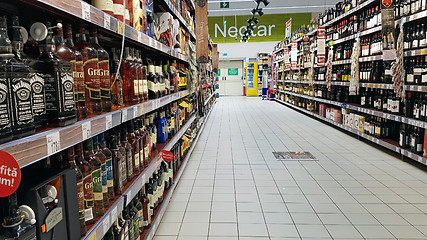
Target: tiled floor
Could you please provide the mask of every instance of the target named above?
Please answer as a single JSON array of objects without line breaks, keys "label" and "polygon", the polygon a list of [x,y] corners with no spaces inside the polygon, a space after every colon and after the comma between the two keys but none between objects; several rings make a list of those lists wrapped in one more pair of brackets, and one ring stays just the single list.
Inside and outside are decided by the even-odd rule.
[{"label": "tiled floor", "polygon": [[[217,103],[198,142],[174,194],[156,234],[155,240],[235,240],[330,239],[427,239],[427,174],[423,171],[318,121],[310,118],[275,102],[263,101],[257,98],[223,97]],[[273,157],[272,151],[310,151],[319,161],[298,162],[278,161]]]}]

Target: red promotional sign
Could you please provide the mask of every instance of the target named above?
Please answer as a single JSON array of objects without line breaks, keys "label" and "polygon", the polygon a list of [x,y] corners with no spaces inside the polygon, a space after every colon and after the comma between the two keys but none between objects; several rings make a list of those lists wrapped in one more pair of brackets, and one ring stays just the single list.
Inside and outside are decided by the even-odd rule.
[{"label": "red promotional sign", "polygon": [[13,156],[6,152],[2,151],[0,151],[0,197],[6,197],[10,195],[16,191],[20,183],[21,179],[21,175],[20,168],[17,162],[14,158]]},{"label": "red promotional sign", "polygon": [[393,3],[393,1],[391,0],[382,0],[382,4],[385,8],[389,8]]},{"label": "red promotional sign", "polygon": [[161,150],[161,156],[164,161],[169,162],[173,161],[174,157],[173,153],[170,151],[165,150]]}]

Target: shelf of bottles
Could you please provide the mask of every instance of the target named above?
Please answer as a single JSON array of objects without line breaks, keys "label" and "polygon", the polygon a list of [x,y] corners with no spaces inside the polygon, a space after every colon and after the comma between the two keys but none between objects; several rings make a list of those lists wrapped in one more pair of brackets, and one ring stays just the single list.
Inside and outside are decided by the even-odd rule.
[{"label": "shelf of bottles", "polygon": [[[170,47],[148,35],[148,32],[144,33],[124,22],[129,21],[124,19],[123,14],[120,16],[112,14],[107,14],[108,11],[103,11],[81,0],[73,0],[69,1],[65,4],[64,2],[55,0],[40,0],[38,1],[22,1],[26,4],[31,4],[37,7],[44,8],[50,8],[63,14],[68,14],[74,17],[96,25],[104,30],[114,34],[125,35],[126,39],[136,42],[142,45],[171,56],[181,61],[188,62],[187,57],[172,47]],[[181,16],[169,0],[165,0],[165,4],[170,8],[175,17],[180,18],[181,23],[191,35],[195,39],[193,31],[189,28],[187,23],[183,20]]]}]

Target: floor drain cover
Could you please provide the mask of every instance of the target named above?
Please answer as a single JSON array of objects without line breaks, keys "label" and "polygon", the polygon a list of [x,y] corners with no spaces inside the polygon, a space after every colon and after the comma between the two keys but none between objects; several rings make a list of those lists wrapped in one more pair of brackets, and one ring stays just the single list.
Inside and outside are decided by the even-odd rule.
[{"label": "floor drain cover", "polygon": [[317,159],[309,152],[273,152],[274,155],[277,160],[282,161],[317,161]]}]

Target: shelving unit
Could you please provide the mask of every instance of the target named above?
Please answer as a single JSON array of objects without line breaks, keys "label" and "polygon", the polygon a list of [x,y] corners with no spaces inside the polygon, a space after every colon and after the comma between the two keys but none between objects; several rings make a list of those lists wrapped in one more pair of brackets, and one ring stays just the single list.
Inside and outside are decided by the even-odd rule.
[{"label": "shelving unit", "polygon": [[[424,121],[406,117],[400,114],[393,114],[370,108],[366,108],[356,104],[342,101],[335,101],[323,98],[305,95],[307,89],[310,94],[315,94],[316,89],[326,89],[329,83],[326,81],[319,81],[315,77],[310,81],[307,76],[307,70],[311,68],[311,63],[299,60],[304,55],[302,52],[302,38],[294,40],[298,43],[298,55],[297,70],[293,70],[289,67],[285,69],[285,61],[284,57],[290,57],[290,44],[283,44],[282,42],[283,47],[277,48],[273,51],[276,57],[273,61],[273,70],[277,73],[274,79],[279,98],[277,101],[327,122],[335,126],[364,138],[423,164],[426,164],[426,158],[420,155],[411,152],[407,149],[400,148],[398,143],[393,140],[376,138],[321,116],[306,109],[292,105],[291,103],[280,100],[281,95],[287,96],[291,96],[292,101],[298,102],[304,100],[304,103],[314,104],[315,108],[318,104],[324,104],[335,109],[350,110],[351,113],[373,118],[379,117],[383,119],[391,120],[395,124],[405,124],[406,126],[415,127],[422,129],[427,129],[427,121]],[[380,4],[380,0],[368,0],[358,6],[322,25],[328,31],[337,31],[335,25],[348,18]],[[346,46],[347,42],[354,41],[359,38],[373,36],[380,33],[384,30],[381,25],[377,25],[368,29],[330,41],[334,46],[334,51],[336,45]],[[356,84],[358,87],[366,91],[388,91],[395,90],[395,86],[393,83],[375,82],[368,82],[364,81]],[[427,18],[427,10],[421,11],[395,20],[396,26],[422,20]],[[407,49],[403,50],[404,59],[407,57],[426,56],[427,47],[413,49]],[[401,89],[408,92],[419,93],[423,93],[427,92],[427,86],[407,84],[402,84]],[[367,63],[386,59],[381,51],[380,55],[362,56],[359,57],[359,63]],[[350,87],[350,81],[336,81],[332,78],[330,85],[336,90]],[[333,69],[343,69],[342,65],[349,65],[353,64],[351,59],[332,61]],[[320,66],[324,69],[328,69],[327,65],[319,66],[316,61],[313,67],[314,74],[320,71]],[[317,29],[304,34],[305,38],[313,40],[312,36],[317,33]],[[316,55],[318,48],[314,43],[310,47],[310,54]],[[333,35],[326,34],[326,43],[332,39]],[[324,76],[327,74],[323,72]]]}]

